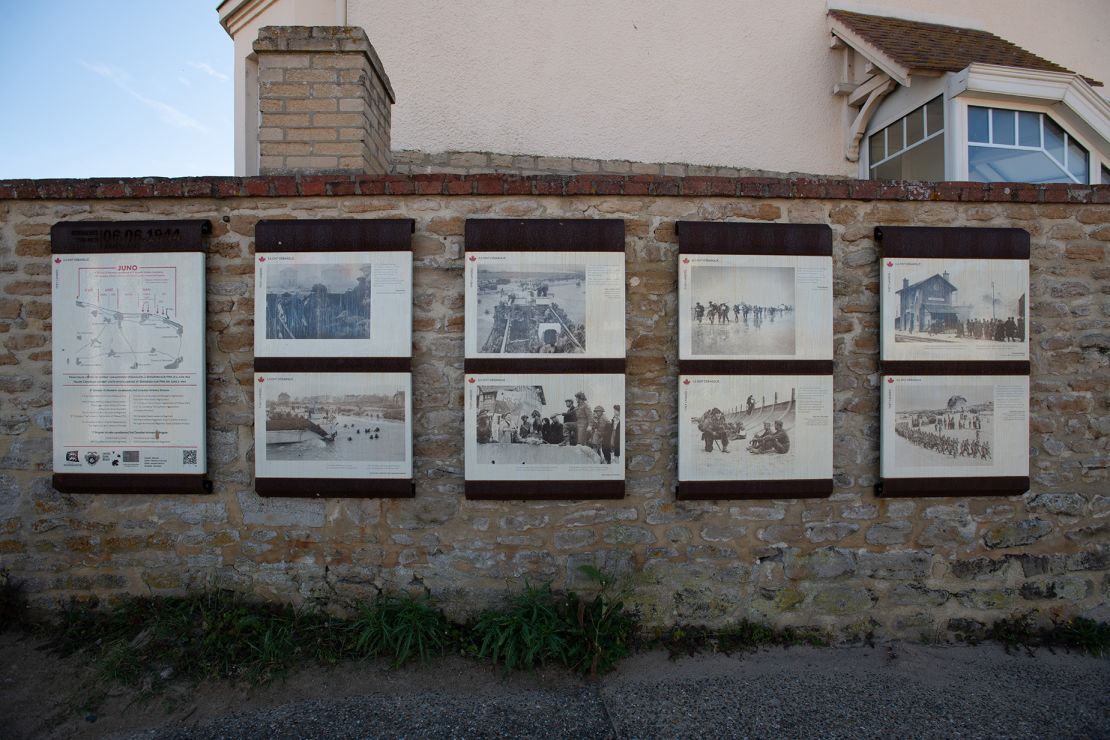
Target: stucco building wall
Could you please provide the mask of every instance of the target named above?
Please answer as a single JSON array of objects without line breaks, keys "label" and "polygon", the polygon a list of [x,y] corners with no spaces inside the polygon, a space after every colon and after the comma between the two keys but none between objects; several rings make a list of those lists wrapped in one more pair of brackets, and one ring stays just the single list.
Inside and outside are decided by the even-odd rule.
[{"label": "stucco building wall", "polygon": [[[510,0],[417,3],[382,0],[278,0],[236,35],[237,174],[247,173],[247,142],[253,134],[246,74],[245,58],[260,25],[348,23],[365,29],[398,93],[393,112],[393,149],[434,153],[454,151],[688,164],[856,177],[858,167],[844,158],[845,114],[842,99],[831,94],[839,74],[840,54],[830,48],[825,2],[695,1],[515,3]],[[833,2],[833,7],[989,30],[1046,58],[1094,78],[1110,82],[1110,5],[1100,0],[1066,0],[1051,4],[1005,0],[891,0],[873,3]]]},{"label": "stucco building wall", "polygon": [[[575,587],[582,562],[626,576],[648,623],[716,623],[742,618],[920,637],[1030,611],[1110,617],[1110,376],[1107,357],[1110,350],[1110,189],[1103,187],[924,185],[716,178],[433,176],[373,178],[280,178],[0,183],[0,565],[25,580],[35,602],[224,586],[265,598],[340,604],[387,589],[425,589],[456,614],[472,613],[526,580]],[[619,217],[627,223],[627,497],[611,502],[471,502],[463,499],[463,230],[466,217]],[[253,491],[253,233],[259,218],[414,218],[414,396],[416,498],[411,500],[261,499]],[[835,493],[827,500],[676,502],[676,219],[828,223],[834,232],[835,352]],[[65,495],[51,489],[49,228],[57,220],[209,218],[215,228],[208,247],[208,445],[213,494],[207,496]],[[1031,492],[1019,497],[878,500],[877,252],[872,229],[879,224],[1017,226],[1031,232]]]}]

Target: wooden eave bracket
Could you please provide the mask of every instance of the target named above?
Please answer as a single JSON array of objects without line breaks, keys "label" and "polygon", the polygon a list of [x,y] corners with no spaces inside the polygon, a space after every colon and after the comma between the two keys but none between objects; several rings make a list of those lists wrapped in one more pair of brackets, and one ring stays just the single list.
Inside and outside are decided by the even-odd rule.
[{"label": "wooden eave bracket", "polygon": [[849,128],[846,144],[845,156],[849,162],[858,162],[860,154],[860,145],[869,122],[883,98],[893,90],[897,83],[888,76],[884,75],[885,79],[878,81],[863,102],[855,118]]}]

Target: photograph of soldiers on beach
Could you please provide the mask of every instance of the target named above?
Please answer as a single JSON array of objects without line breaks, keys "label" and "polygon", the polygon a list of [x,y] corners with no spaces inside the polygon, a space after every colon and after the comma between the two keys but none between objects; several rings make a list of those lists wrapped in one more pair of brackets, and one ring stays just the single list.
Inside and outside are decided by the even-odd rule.
[{"label": "photograph of soldiers on beach", "polygon": [[[256,439],[259,475],[303,477],[325,475],[328,469],[371,472],[381,463],[386,470],[401,464],[406,471],[410,454],[409,412],[410,376],[406,373],[300,373],[260,374],[256,378],[258,405]],[[272,466],[283,463],[285,469],[279,472]],[[364,464],[360,469],[351,464]]]},{"label": "photograph of soldiers on beach", "polygon": [[927,259],[903,260],[884,262],[884,358],[889,359],[1024,359],[1028,357],[1028,262],[1024,260]]},{"label": "photograph of soldiers on beach", "polygon": [[567,376],[533,376],[478,378],[468,388],[468,417],[474,442],[467,445],[469,455],[473,454],[473,464],[497,470],[483,470],[479,478],[533,478],[559,475],[559,471],[576,469],[578,478],[623,478],[624,441],[623,376],[593,375]]},{"label": "photograph of soldiers on beach", "polygon": [[738,356],[795,354],[795,269],[791,267],[700,266],[692,268],[688,310],[691,321],[691,351],[697,355],[721,355]]},{"label": "photograph of soldiers on beach", "polygon": [[995,423],[994,390],[992,386],[963,386],[952,384],[915,384],[901,384],[895,392],[894,417],[894,458],[898,467],[953,466],[990,466],[993,462]]},{"label": "photograph of soldiers on beach", "polygon": [[293,263],[271,269],[267,275],[265,329],[265,339],[299,340],[308,339],[371,339],[371,265],[364,263],[299,264]]},{"label": "photograph of soldiers on beach", "polygon": [[588,340],[586,328],[586,268],[584,264],[530,264],[493,268],[479,267],[477,273],[477,323],[478,351],[483,354],[580,354],[585,352]]},{"label": "photograph of soldiers on beach", "polygon": [[680,435],[680,479],[685,480],[727,480],[831,477],[831,378],[820,376],[746,376],[683,376],[680,384],[681,404]]}]

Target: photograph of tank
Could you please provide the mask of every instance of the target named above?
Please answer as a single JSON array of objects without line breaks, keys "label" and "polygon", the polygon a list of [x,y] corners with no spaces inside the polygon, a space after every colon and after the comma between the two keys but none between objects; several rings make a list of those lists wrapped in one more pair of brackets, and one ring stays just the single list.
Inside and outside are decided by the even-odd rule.
[{"label": "photograph of tank", "polygon": [[308,263],[283,265],[268,272],[266,286],[265,338],[291,340],[320,339],[371,339],[371,264],[362,263]]},{"label": "photograph of tank", "polygon": [[715,356],[794,355],[796,339],[795,324],[795,267],[722,266],[693,266],[686,310],[690,314],[691,350],[695,355]]},{"label": "photograph of tank", "polygon": [[598,382],[596,377],[584,376],[577,385],[561,383],[566,388],[556,389],[551,385],[526,385],[478,384],[475,390],[475,434],[478,464],[503,465],[609,466],[621,464],[623,446],[622,395],[608,382]]},{"label": "photograph of tank", "polygon": [[987,385],[957,385],[949,383],[908,383],[898,385],[894,397],[894,461],[899,468],[932,466],[959,467],[991,466],[993,462],[995,421],[994,387]]},{"label": "photograph of tank", "polygon": [[287,461],[402,462],[407,456],[407,383],[376,381],[372,375],[364,373],[298,373],[284,376],[261,376],[259,393],[264,393],[265,431],[264,461]]},{"label": "photograph of tank", "polygon": [[586,316],[586,268],[584,264],[530,264],[515,267],[491,269],[479,266],[477,273],[477,325],[478,351],[483,354],[563,354],[584,353],[587,347]]},{"label": "photograph of tank", "polygon": [[887,359],[960,359],[1023,358],[1028,356],[1027,318],[1028,262],[1023,260],[923,259],[919,260],[889,260],[885,265],[884,330]]}]

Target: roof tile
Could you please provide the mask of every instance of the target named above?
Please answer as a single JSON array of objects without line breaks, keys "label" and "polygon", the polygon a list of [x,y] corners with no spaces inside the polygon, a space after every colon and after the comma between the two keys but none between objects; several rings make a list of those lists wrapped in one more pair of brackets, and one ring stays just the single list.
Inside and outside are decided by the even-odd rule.
[{"label": "roof tile", "polygon": [[[957,72],[972,63],[983,63],[1054,72],[1073,73],[1073,71],[1036,55],[1008,41],[986,31],[836,10],[831,10],[828,15],[837,20],[911,72]],[[1103,83],[1084,77],[1089,84],[1098,86]]]}]

